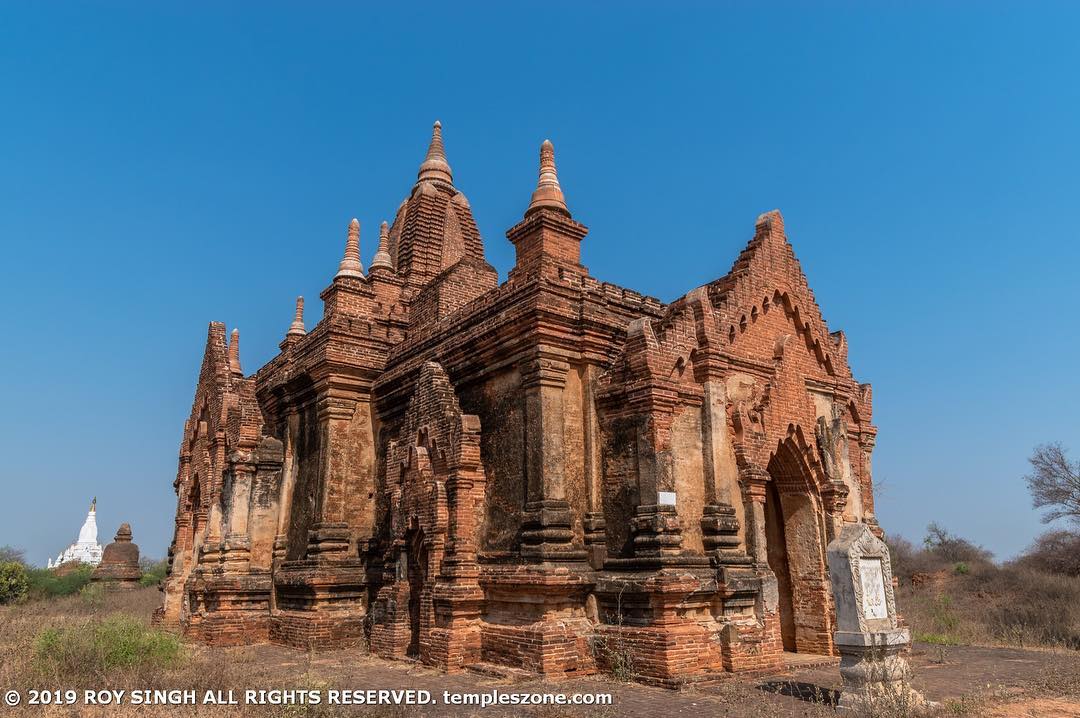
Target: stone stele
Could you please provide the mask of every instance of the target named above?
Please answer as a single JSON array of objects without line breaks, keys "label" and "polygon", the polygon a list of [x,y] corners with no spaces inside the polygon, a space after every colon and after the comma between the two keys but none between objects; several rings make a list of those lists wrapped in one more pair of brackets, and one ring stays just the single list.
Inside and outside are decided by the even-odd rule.
[{"label": "stone stele", "polygon": [[91,582],[99,583],[109,588],[133,588],[137,586],[141,575],[139,564],[139,549],[137,544],[132,543],[132,533],[129,524],[123,523],[119,528],[112,543],[106,546],[99,564],[91,575]]},{"label": "stone stele", "polygon": [[842,710],[864,709],[888,705],[923,706],[926,701],[908,685],[912,673],[903,654],[910,644],[910,630],[898,626],[888,546],[863,524],[848,524],[826,549],[836,617],[834,642],[841,656],[842,689],[838,707]]}]

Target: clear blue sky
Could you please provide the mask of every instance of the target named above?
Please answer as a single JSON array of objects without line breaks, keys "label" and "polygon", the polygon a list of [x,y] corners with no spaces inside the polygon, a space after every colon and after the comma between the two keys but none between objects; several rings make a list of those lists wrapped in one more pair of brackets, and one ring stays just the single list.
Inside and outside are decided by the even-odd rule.
[{"label": "clear blue sky", "polygon": [[555,143],[562,184],[575,216],[591,228],[582,252],[593,275],[669,300],[727,271],[761,212],[778,206],[830,327],[847,331],[856,378],[874,385],[880,520],[887,530],[918,539],[933,519],[1007,558],[1042,530],[1021,479],[1033,444],[1060,439],[1080,454],[1077,206],[1080,159],[1080,6],[1063,3],[908,3],[700,4],[660,10],[661,4],[400,3],[400,10],[354,4],[24,3],[0,4],[0,280],[6,297],[0,363],[5,410],[0,415],[0,544],[20,545],[41,564],[74,539],[90,498],[97,494],[102,541],[128,520],[146,555],[162,556],[171,537],[177,452],[210,319],[241,329],[243,367],[251,373],[276,352],[299,293],[307,297],[309,327],[340,258],[349,218],[361,218],[363,260],[369,264],[380,220],[389,219],[415,179],[434,118],[441,119],[456,183],[471,200],[491,261],[504,276],[514,256],[503,232],[520,218],[535,182],[538,145],[547,136]]}]

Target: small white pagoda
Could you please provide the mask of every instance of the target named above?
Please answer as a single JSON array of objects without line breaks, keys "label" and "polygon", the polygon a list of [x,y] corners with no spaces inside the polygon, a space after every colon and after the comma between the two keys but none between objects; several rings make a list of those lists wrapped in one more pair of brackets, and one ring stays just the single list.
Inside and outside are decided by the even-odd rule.
[{"label": "small white pagoda", "polygon": [[80,530],[77,541],[68,546],[64,551],[60,553],[55,561],[49,559],[48,568],[54,568],[68,562],[80,562],[95,566],[101,562],[103,548],[97,541],[96,504],[96,496],[90,506],[88,514]]}]

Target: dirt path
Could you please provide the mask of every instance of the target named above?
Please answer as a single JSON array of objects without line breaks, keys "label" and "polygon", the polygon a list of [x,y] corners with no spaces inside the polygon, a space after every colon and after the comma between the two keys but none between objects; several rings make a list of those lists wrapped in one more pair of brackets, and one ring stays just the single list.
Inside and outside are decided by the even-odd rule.
[{"label": "dirt path", "polygon": [[[727,716],[742,718],[836,715],[831,707],[840,683],[838,668],[834,665],[798,669],[767,676],[729,678],[712,686],[673,691],[593,677],[553,683],[522,675],[496,677],[471,673],[447,675],[414,663],[384,661],[354,650],[312,656],[272,645],[243,649],[243,659],[261,667],[259,685],[280,675],[282,685],[265,685],[269,688],[295,687],[308,680],[344,689],[424,689],[439,701],[439,706],[401,711],[401,715],[502,716],[554,715],[633,716]],[[1051,652],[971,647],[952,647],[943,652],[931,646],[917,646],[909,658],[915,672],[914,686],[935,702],[960,701],[958,710],[974,697],[1008,701],[1000,708],[967,709],[958,715],[987,715],[990,710],[1002,718],[1020,718],[1024,716],[1080,716],[1080,703],[1044,699],[1026,700],[1034,684],[1064,662],[1078,662],[1076,655]],[[545,708],[454,706],[444,704],[443,692],[480,694],[495,691],[510,693],[612,694],[613,705],[606,708]]]}]

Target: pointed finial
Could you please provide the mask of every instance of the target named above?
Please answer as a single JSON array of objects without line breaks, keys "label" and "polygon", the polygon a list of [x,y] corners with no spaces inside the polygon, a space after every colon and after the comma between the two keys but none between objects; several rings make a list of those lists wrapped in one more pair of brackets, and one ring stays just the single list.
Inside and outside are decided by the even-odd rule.
[{"label": "pointed finial", "polygon": [[540,149],[540,162],[539,177],[537,187],[532,196],[530,204],[526,211],[526,215],[541,208],[548,208],[557,210],[570,215],[559,183],[556,169],[553,144],[548,140],[544,140]]},{"label": "pointed finial", "polygon": [[393,270],[392,264],[389,252],[389,231],[387,222],[383,221],[380,226],[380,237],[377,251],[373,258],[371,266],[372,270],[378,269]]},{"label": "pointed finial", "polygon": [[231,333],[228,357],[230,371],[235,375],[243,377],[243,373],[241,368],[239,352],[239,330],[235,327]]},{"label": "pointed finial", "polygon": [[304,300],[302,296],[298,296],[296,300],[295,313],[294,319],[287,332],[287,336],[302,336],[306,334],[303,315],[304,307]]},{"label": "pointed finial", "polygon": [[432,136],[425,160],[421,165],[418,174],[418,181],[431,180],[439,180],[452,185],[452,171],[446,157],[442,138],[441,123],[437,120],[433,126]]},{"label": "pointed finial", "polygon": [[96,512],[96,495],[92,500],[89,511],[92,512]]},{"label": "pointed finial", "polygon": [[336,277],[350,277],[363,278],[363,268],[360,260],[359,243],[360,226],[358,220],[354,218],[349,225],[347,242],[344,257],[341,262]]}]

